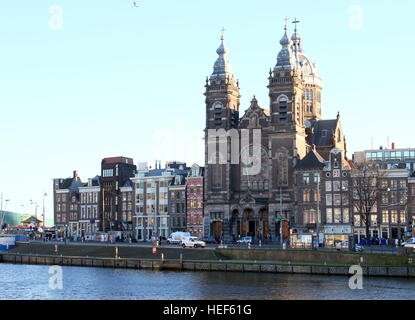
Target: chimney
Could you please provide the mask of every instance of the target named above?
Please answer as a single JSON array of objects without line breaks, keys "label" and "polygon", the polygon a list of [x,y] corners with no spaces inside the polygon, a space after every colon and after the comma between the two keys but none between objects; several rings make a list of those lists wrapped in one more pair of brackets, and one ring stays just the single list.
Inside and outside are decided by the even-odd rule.
[{"label": "chimney", "polygon": [[78,178],[78,173],[75,169],[73,172],[73,178]]},{"label": "chimney", "polygon": [[396,145],[393,141],[392,143],[392,150],[395,150],[396,149]]}]

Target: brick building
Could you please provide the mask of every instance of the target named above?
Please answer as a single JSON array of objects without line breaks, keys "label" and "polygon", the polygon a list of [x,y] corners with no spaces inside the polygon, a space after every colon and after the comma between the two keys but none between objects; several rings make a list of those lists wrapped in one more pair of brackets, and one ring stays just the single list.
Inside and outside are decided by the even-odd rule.
[{"label": "brick building", "polygon": [[203,184],[204,178],[204,168],[196,164],[194,164],[191,168],[189,173],[186,179],[186,198],[187,206],[186,213],[187,229],[186,231],[191,233],[192,236],[195,236],[200,238],[203,237],[203,228],[204,208],[204,204],[203,200],[204,194]]},{"label": "brick building", "polygon": [[114,157],[112,158],[106,158],[101,161],[101,178],[102,182],[101,187],[101,212],[102,216],[101,218],[102,222],[100,228],[103,232],[112,231],[123,231],[122,218],[122,196],[120,188],[124,186],[128,180],[133,177],[136,172],[136,167],[134,164],[133,159],[124,157]]}]

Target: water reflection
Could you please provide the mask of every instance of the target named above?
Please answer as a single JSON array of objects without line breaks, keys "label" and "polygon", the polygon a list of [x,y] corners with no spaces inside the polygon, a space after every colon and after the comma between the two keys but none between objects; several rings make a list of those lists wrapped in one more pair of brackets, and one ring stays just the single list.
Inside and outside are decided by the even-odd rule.
[{"label": "water reflection", "polygon": [[270,300],[291,300],[300,299],[304,300],[327,299],[415,299],[415,279],[385,278],[364,278],[364,290],[349,290],[347,277],[331,276],[275,274],[209,272],[156,272],[140,270],[112,269],[72,267],[63,267],[63,290],[50,290],[49,285],[49,266],[0,264],[0,285],[2,289],[1,299],[78,299],[85,300],[111,299],[124,300],[133,299],[168,300],[172,299],[217,300],[253,299]]}]

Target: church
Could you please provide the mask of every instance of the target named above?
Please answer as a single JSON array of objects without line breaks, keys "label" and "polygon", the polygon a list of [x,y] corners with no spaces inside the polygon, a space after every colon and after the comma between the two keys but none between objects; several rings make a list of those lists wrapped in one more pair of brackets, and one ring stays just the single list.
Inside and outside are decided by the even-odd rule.
[{"label": "church", "polygon": [[[295,182],[294,173],[296,165],[311,152],[316,152],[327,161],[333,148],[339,149],[346,158],[346,142],[342,129],[339,114],[335,119],[323,120],[321,107],[322,81],[315,63],[305,55],[302,38],[297,29],[298,21],[294,21],[295,27],[293,34],[289,36],[286,23],[275,67],[268,72],[269,108],[262,107],[254,96],[246,112],[240,112],[240,86],[228,59],[223,34],[217,51],[218,56],[211,75],[206,81],[205,176],[205,193],[204,236],[230,240],[240,236],[251,236],[257,240],[278,239],[281,235],[280,222],[285,221],[294,226],[296,219]],[[255,153],[253,144],[246,146],[240,141],[235,149],[233,136],[243,136],[249,133],[249,141],[254,140],[254,132],[261,133],[257,139],[260,146]],[[210,132],[227,132],[225,152],[221,151],[216,139],[211,139]],[[248,173],[248,169],[256,163],[260,163],[260,170]],[[238,155],[240,162],[234,159],[235,150],[239,151]],[[250,159],[250,164],[243,160],[244,154]],[[212,155],[212,144],[217,152]]]}]

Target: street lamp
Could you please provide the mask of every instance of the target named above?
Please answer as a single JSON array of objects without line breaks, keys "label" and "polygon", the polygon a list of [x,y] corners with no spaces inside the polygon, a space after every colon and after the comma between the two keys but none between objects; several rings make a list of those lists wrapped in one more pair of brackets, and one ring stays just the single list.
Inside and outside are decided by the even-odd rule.
[{"label": "street lamp", "polygon": [[35,207],[35,216],[37,219],[37,208],[39,207],[37,203],[37,201],[30,200],[31,204],[33,205],[34,203]]},{"label": "street lamp", "polygon": [[280,187],[280,231],[279,229],[280,233],[280,243],[282,246],[283,241],[282,234],[282,187]]},{"label": "street lamp", "polygon": [[317,191],[316,195],[317,199],[317,211],[316,224],[317,242],[317,248],[319,248],[320,241],[319,237],[320,219],[320,175],[318,175],[317,180]]},{"label": "street lamp", "polygon": [[45,191],[43,194],[43,229],[44,233],[46,233],[46,229],[45,229],[46,227],[45,222],[46,224],[45,219],[45,198],[47,195],[47,194]]}]

